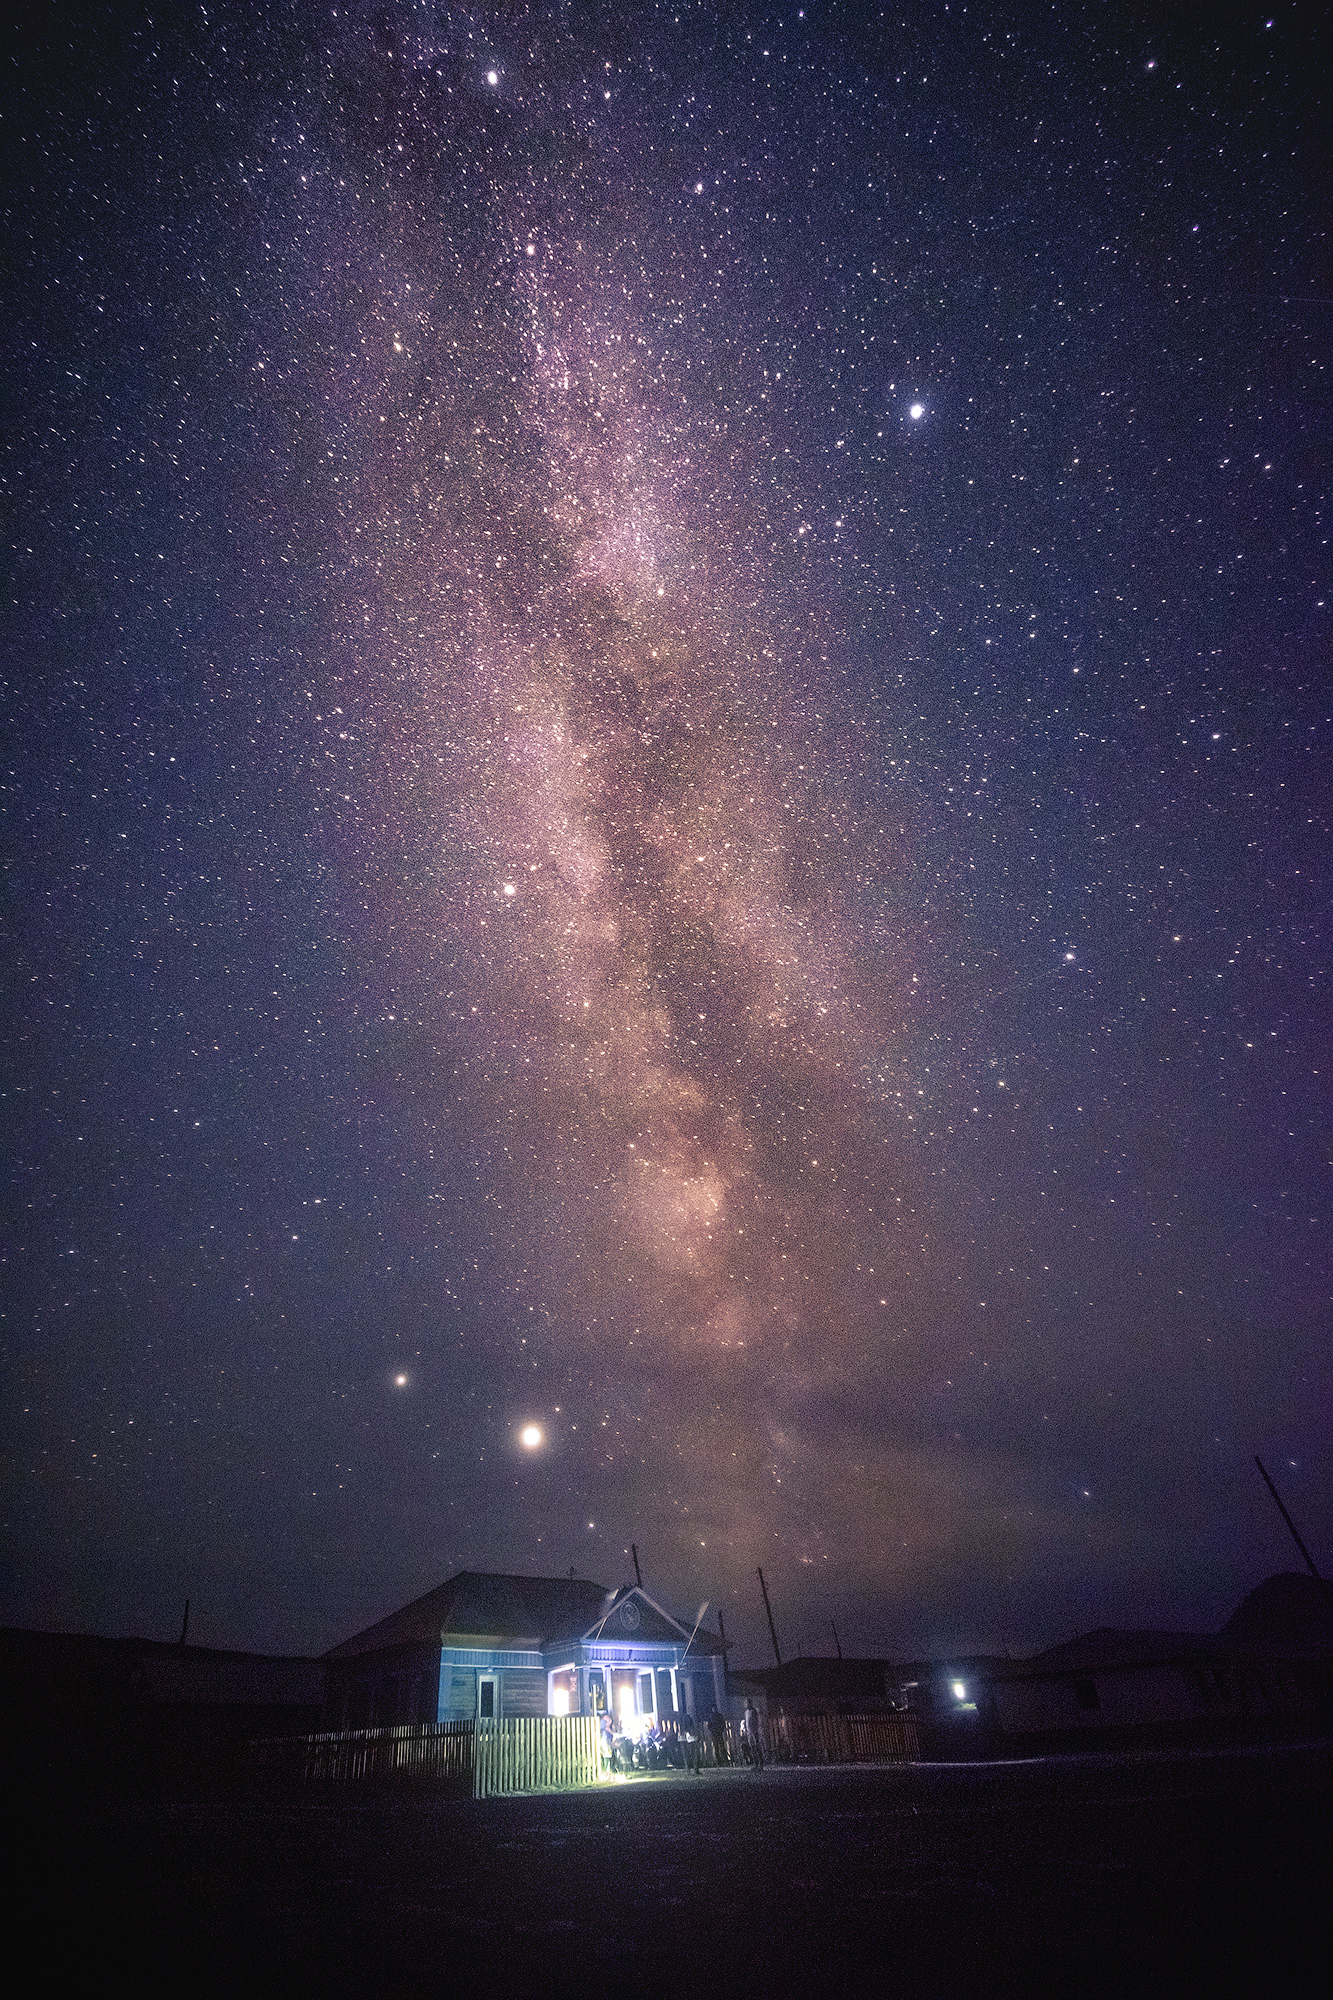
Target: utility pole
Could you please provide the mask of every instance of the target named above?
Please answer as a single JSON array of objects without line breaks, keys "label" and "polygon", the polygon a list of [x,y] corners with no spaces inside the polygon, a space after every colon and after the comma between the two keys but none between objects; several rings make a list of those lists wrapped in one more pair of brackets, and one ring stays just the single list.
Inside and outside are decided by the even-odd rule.
[{"label": "utility pole", "polygon": [[760,1584],[776,1662],[781,1667],[782,1661],[763,1572],[761,1567],[757,1571]]},{"label": "utility pole", "polygon": [[1262,1461],[1256,1453],[1254,1461],[1270,1492],[1312,1576],[1318,1581],[1324,1581]]},{"label": "utility pole", "polygon": [[636,1585],[642,1588],[642,1580],[638,1555],[636,1544],[631,1544],[631,1550],[636,1580]]},{"label": "utility pole", "polygon": [[830,1624],[839,1661],[843,1660],[843,1655],[836,1624],[831,1618]]}]

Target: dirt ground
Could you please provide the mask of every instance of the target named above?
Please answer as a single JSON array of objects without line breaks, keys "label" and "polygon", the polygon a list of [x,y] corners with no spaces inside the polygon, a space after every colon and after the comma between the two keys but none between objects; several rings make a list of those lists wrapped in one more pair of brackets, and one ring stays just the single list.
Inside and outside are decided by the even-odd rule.
[{"label": "dirt ground", "polygon": [[42,1988],[228,1995],[486,1995],[643,1994],[976,1996],[1265,1994],[1319,1990],[1329,1962],[1333,1832],[1333,1741],[1259,1750],[896,1768],[773,1769],[647,1779],[574,1794],[473,1803],[418,1794],[131,1804],[91,1799],[32,1802],[20,1811],[20,1910],[41,1938]]}]

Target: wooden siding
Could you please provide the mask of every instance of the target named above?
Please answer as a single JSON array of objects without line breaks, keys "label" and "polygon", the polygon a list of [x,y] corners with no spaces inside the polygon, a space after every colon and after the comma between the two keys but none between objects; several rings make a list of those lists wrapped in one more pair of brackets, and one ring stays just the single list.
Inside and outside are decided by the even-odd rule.
[{"label": "wooden siding", "polygon": [[499,1671],[500,1712],[503,1719],[546,1717],[547,1705],[547,1676],[544,1669],[507,1668]]},{"label": "wooden siding", "polygon": [[1327,1662],[1219,1656],[1183,1660],[1119,1663],[1040,1674],[1013,1673],[995,1677],[988,1687],[992,1719],[1006,1737],[1025,1737],[1054,1732],[1092,1734],[1109,1729],[1162,1727],[1197,1722],[1284,1720],[1304,1723],[1333,1708],[1333,1677]]},{"label": "wooden siding", "polygon": [[441,1670],[442,1679],[448,1674],[447,1704],[442,1704],[443,1719],[449,1721],[469,1721],[475,1718],[477,1703],[477,1669],[445,1664]]},{"label": "wooden siding", "polygon": [[548,1678],[542,1668],[460,1666],[446,1661],[441,1667],[441,1720],[449,1722],[476,1720],[479,1677],[492,1678],[497,1682],[500,1716],[505,1719],[545,1716]]}]

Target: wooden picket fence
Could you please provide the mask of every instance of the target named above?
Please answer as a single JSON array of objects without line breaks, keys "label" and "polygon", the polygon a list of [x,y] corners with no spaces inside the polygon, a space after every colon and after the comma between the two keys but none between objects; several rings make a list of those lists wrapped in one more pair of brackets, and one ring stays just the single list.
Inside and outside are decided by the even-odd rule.
[{"label": "wooden picket fence", "polygon": [[597,1717],[585,1716],[516,1718],[475,1723],[473,1794],[478,1798],[551,1789],[567,1789],[596,1783],[604,1774]]},{"label": "wooden picket fence", "polygon": [[[419,1780],[446,1783],[477,1798],[588,1786],[610,1775],[602,1754],[598,1720],[593,1715],[467,1721],[326,1733],[254,1743],[255,1768],[261,1777],[303,1785]],[[916,1720],[903,1715],[813,1715],[769,1715],[764,1725],[765,1753],[778,1763],[906,1763],[919,1757]]]},{"label": "wooden picket fence", "polygon": [[466,1721],[432,1725],[409,1725],[327,1733],[257,1742],[254,1746],[256,1765],[262,1776],[306,1783],[412,1778],[452,1780],[459,1783],[470,1780],[473,1767],[473,1723]]},{"label": "wooden picket fence", "polygon": [[766,1748],[775,1761],[828,1763],[913,1762],[920,1756],[916,1718],[900,1715],[770,1714],[764,1725]]},{"label": "wooden picket fence", "polygon": [[255,1768],[261,1778],[303,1784],[420,1780],[443,1781],[481,1798],[510,1793],[569,1788],[594,1783],[605,1774],[596,1718],[575,1716],[453,1722],[437,1725],[407,1725],[259,1741],[253,1745]]}]

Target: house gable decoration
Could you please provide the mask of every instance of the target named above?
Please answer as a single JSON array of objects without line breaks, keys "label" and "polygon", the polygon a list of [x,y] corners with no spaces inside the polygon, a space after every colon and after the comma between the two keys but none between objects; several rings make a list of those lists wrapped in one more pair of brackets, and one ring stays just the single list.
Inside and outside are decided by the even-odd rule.
[{"label": "house gable decoration", "polygon": [[721,1642],[711,1634],[699,1632],[692,1635],[690,1628],[677,1620],[653,1599],[641,1585],[616,1592],[613,1604],[594,1625],[581,1635],[586,1645],[611,1644],[628,1641],[635,1643],[686,1646],[704,1656],[721,1649]]}]

